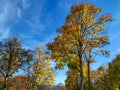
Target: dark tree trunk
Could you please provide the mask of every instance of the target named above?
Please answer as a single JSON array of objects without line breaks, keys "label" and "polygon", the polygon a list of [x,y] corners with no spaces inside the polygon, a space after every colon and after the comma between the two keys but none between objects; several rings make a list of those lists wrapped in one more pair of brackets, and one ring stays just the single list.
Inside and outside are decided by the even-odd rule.
[{"label": "dark tree trunk", "polygon": [[80,66],[79,65],[80,69],[79,73],[80,71],[80,90],[83,90],[84,82],[83,69],[82,54],[82,51],[81,53],[82,49],[81,51],[78,51],[79,56]]},{"label": "dark tree trunk", "polygon": [[1,90],[7,90],[7,79],[5,77],[3,85],[3,89]]},{"label": "dark tree trunk", "polygon": [[88,90],[91,90],[91,85],[90,80],[91,82],[90,77],[90,62],[89,59],[87,64],[88,66]]},{"label": "dark tree trunk", "polygon": [[84,80],[83,77],[84,79],[83,72],[79,72],[81,73],[80,76],[81,80],[80,78],[80,90],[83,90],[84,82],[83,84]]}]

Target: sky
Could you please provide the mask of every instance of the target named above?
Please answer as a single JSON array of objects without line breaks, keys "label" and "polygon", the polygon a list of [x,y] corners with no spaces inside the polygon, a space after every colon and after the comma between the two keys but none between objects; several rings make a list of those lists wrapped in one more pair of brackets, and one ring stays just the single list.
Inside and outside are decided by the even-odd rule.
[{"label": "sky", "polygon": [[[96,63],[94,64],[92,64],[92,69],[95,69],[99,67],[100,65],[105,64],[115,58],[115,57],[119,52],[120,54],[120,27],[119,29],[120,23],[120,0],[112,1],[114,0],[0,0],[0,40],[3,40],[8,38],[14,35],[18,36],[21,40],[23,42],[23,46],[28,49],[28,48],[33,49],[38,45],[44,45],[48,43],[48,42],[52,42],[56,36],[57,35],[56,30],[62,26],[64,24],[66,16],[70,13],[70,8],[71,6],[76,4],[85,2],[88,3],[93,4],[102,9],[102,13],[100,14],[106,14],[106,13],[112,16],[113,20],[114,21],[110,23],[105,26],[105,30],[106,29],[108,34],[110,37],[110,45],[105,47],[105,49],[108,49],[111,53],[109,54],[111,54],[109,58],[102,57],[100,56],[96,57]],[[55,84],[57,84],[61,82],[64,83],[65,78],[66,80],[66,76],[65,74],[68,69],[66,68],[63,70],[58,70],[55,79]]]}]

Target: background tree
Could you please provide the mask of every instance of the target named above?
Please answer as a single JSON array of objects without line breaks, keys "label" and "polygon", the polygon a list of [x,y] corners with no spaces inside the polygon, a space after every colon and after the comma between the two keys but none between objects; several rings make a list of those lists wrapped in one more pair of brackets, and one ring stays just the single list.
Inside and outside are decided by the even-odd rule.
[{"label": "background tree", "polygon": [[58,87],[54,90],[66,90],[66,89],[63,83],[58,83],[56,87]]},{"label": "background tree", "polygon": [[27,83],[28,85],[27,80],[27,76],[19,75],[17,76],[16,76],[9,81],[8,85],[9,87],[8,86],[9,90],[27,90]]},{"label": "background tree", "polygon": [[107,88],[109,87],[107,73],[107,67],[105,66],[100,66],[98,69],[92,72],[92,83],[94,87],[94,90],[98,89],[99,90],[104,90],[102,89],[106,90],[110,90]]},{"label": "background tree", "polygon": [[109,63],[107,73],[108,81],[107,79],[109,87],[108,89],[111,90],[120,90],[120,54],[118,54],[114,60],[113,58],[113,61]]},{"label": "background tree", "polygon": [[9,79],[14,73],[18,71],[19,68],[23,67],[27,59],[33,58],[28,54],[29,51],[22,48],[22,44],[21,43],[18,39],[18,38],[14,36],[15,37],[12,37],[6,41],[5,42],[1,42],[0,45],[0,74],[2,75],[3,81],[3,90],[4,90],[8,89],[5,87],[7,87],[7,83]]},{"label": "background tree", "polygon": [[50,56],[45,52],[43,50],[42,46],[38,46],[40,47],[37,47],[36,51],[35,58],[33,66],[33,75],[32,73],[33,81],[33,86],[37,87],[38,85],[38,88],[42,87],[44,85],[49,86],[53,86],[54,84],[54,71],[51,66]]},{"label": "background tree", "polygon": [[[78,70],[80,74],[80,90],[83,90],[84,79],[83,72],[83,66],[84,60],[86,60],[88,65],[88,79],[89,77],[88,84],[89,90],[90,90],[90,64],[93,57],[93,53],[101,53],[104,55],[108,55],[108,52],[100,48],[102,47],[107,44],[109,44],[108,40],[108,36],[105,36],[101,34],[104,32],[104,24],[106,24],[106,22],[111,21],[111,17],[105,14],[100,17],[98,15],[101,11],[101,9],[89,4],[79,4],[71,7],[71,13],[66,17],[66,21],[64,25],[58,30],[58,34],[53,43],[48,43],[48,49],[52,51],[52,57],[55,61],[57,66],[56,67],[60,69],[63,68],[67,64],[69,68],[73,68]],[[99,48],[101,49],[99,50],[97,49]]]},{"label": "background tree", "polygon": [[120,74],[119,70],[120,72],[119,66],[120,68],[120,55],[118,54],[115,59],[114,58],[112,62],[111,62],[106,66],[101,66],[96,70],[92,72],[92,80],[94,88],[93,90],[104,90],[102,89],[107,90],[119,90],[120,88],[120,81],[119,83],[120,79],[120,75],[118,74]]}]

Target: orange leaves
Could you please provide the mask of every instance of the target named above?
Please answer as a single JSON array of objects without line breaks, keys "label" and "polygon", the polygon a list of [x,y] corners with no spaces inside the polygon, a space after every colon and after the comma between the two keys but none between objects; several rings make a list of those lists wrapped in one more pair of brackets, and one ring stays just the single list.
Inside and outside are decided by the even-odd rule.
[{"label": "orange leaves", "polygon": [[67,16],[66,21],[66,22],[70,23],[71,22],[76,22],[76,20],[80,22],[85,23],[89,20],[90,22],[94,17],[93,16],[101,11],[101,9],[94,6],[95,5],[85,4],[79,4],[72,6],[71,10],[71,14]]},{"label": "orange leaves", "polygon": [[109,16],[105,14],[104,15],[103,14],[101,18],[99,18],[101,24],[103,24],[109,21],[112,21],[112,18]]},{"label": "orange leaves", "polygon": [[72,13],[78,13],[76,14],[82,13],[82,14],[86,13],[90,14],[94,14],[98,13],[101,9],[100,8],[96,8],[94,5],[86,4],[78,4],[73,6],[72,5],[71,12]]}]

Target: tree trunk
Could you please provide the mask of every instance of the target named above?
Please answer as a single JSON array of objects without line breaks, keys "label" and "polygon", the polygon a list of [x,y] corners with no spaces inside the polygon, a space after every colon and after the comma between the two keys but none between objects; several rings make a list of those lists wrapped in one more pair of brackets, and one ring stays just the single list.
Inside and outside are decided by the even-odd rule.
[{"label": "tree trunk", "polygon": [[[81,50],[78,50],[79,60],[80,65],[79,63],[79,65],[80,69],[78,69],[80,73],[80,88],[78,89],[83,90],[84,85],[83,81],[84,82],[83,70],[83,66],[82,55],[82,47]],[[82,46],[82,45],[79,41],[80,45],[81,48]]]},{"label": "tree trunk", "polygon": [[88,90],[91,90],[91,86],[90,79],[90,62],[89,60],[87,64],[88,66]]},{"label": "tree trunk", "polygon": [[81,55],[79,51],[79,54],[80,66],[79,65],[80,69],[80,90],[83,90],[84,83],[82,82],[84,82],[83,69],[83,68],[82,55],[82,53]]},{"label": "tree trunk", "polygon": [[3,85],[3,89],[1,90],[7,90],[7,79],[5,78]]},{"label": "tree trunk", "polygon": [[83,77],[84,79],[83,72],[80,72],[80,90],[83,90],[84,82],[83,84],[84,80]]}]

